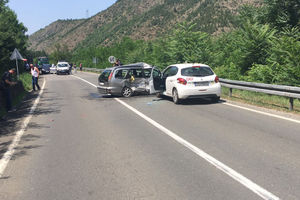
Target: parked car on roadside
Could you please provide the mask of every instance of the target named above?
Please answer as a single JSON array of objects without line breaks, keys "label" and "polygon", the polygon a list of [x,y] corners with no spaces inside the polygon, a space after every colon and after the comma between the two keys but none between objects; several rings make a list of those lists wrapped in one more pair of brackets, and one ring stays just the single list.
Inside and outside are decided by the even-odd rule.
[{"label": "parked car on roadside", "polygon": [[68,62],[58,62],[56,66],[56,73],[57,75],[62,74],[70,74],[70,66]]},{"label": "parked car on roadside", "polygon": [[125,65],[117,66],[105,69],[101,74],[98,79],[98,91],[102,94],[112,95],[116,95],[125,97],[129,97],[136,93],[141,93],[154,94],[157,92],[154,88],[153,81],[153,74],[156,68],[146,63],[136,63],[132,64]]},{"label": "parked car on roadside", "polygon": [[173,98],[174,103],[177,104],[183,99],[196,98],[210,98],[214,102],[218,102],[220,98],[221,92],[221,85],[218,77],[208,65],[195,63],[194,64],[188,63],[186,64],[176,64],[168,66],[162,73],[162,74],[158,79],[156,76],[155,80],[157,81],[154,85],[156,90],[160,90],[157,96],[165,95]]},{"label": "parked car on roadside", "polygon": [[50,68],[50,73],[52,74],[56,74],[56,65],[52,64],[52,66]]},{"label": "parked car on roadside", "polygon": [[42,64],[42,69],[41,70],[42,74],[50,73],[50,69],[51,65],[49,64]]}]

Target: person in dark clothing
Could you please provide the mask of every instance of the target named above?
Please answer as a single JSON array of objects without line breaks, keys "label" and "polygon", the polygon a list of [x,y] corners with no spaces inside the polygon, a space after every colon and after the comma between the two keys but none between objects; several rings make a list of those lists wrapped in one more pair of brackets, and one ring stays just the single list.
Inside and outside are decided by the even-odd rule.
[{"label": "person in dark clothing", "polygon": [[12,81],[12,75],[14,75],[16,70],[14,68],[7,71],[2,75],[1,82],[1,89],[3,90],[3,94],[5,98],[6,102],[6,111],[8,112],[15,111],[15,109],[12,109],[12,100],[11,96],[10,87],[17,84],[17,83]]}]

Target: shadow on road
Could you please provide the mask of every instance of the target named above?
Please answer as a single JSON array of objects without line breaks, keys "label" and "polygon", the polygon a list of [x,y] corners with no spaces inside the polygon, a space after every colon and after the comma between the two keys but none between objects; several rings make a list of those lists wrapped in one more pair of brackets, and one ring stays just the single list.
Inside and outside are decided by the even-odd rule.
[{"label": "shadow on road", "polygon": [[[180,105],[186,106],[199,105],[209,105],[218,104],[226,102],[227,101],[223,100],[222,99],[217,102],[212,102],[211,99],[207,98],[201,98],[199,99],[189,99],[181,100],[179,104]],[[168,101],[173,102],[173,99],[170,97],[163,97],[161,98],[154,98],[153,101]]]},{"label": "shadow on road", "polygon": [[[4,153],[8,150],[8,148],[12,141],[17,131],[23,128],[23,122],[27,116],[29,116],[30,111],[32,106],[34,102],[38,96],[38,92],[32,92],[27,94],[23,102],[17,107],[17,111],[8,114],[5,120],[0,120],[0,158],[2,158]],[[47,115],[53,113],[59,113],[62,105],[58,105],[57,103],[53,103],[53,99],[59,100],[60,98],[49,92],[45,89],[42,96],[47,96],[47,97],[51,96],[51,98],[41,98],[39,103],[33,115],[35,116],[42,115]],[[27,155],[28,151],[33,149],[40,148],[42,145],[33,145],[27,144],[33,141],[35,141],[41,137],[40,135],[26,134],[22,136],[19,147],[15,149],[16,151],[12,159],[15,159],[22,156]],[[40,129],[51,128],[48,125],[31,122],[27,126],[26,130],[33,129]]]}]

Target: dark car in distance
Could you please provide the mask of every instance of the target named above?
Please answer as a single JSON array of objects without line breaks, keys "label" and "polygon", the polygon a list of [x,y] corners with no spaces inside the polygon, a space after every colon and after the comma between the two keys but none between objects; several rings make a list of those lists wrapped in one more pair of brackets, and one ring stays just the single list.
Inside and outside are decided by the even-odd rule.
[{"label": "dark car in distance", "polygon": [[43,64],[41,69],[41,73],[44,74],[50,73],[50,69],[51,65],[49,64]]}]

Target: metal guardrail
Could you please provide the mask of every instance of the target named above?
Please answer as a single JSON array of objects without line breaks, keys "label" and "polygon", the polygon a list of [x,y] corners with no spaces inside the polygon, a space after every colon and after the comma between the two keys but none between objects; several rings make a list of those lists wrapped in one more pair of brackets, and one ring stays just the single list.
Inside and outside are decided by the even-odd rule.
[{"label": "metal guardrail", "polygon": [[224,79],[220,79],[221,85],[230,89],[229,91],[229,95],[231,98],[232,94],[232,89],[236,89],[245,90],[263,93],[280,96],[288,97],[289,99],[290,105],[289,109],[293,111],[294,103],[294,99],[300,99],[300,87],[285,86],[281,85],[277,85],[258,83],[241,81],[237,81]]},{"label": "metal guardrail", "polygon": [[104,69],[90,68],[83,68],[84,71],[88,71],[92,72],[101,73]]}]

